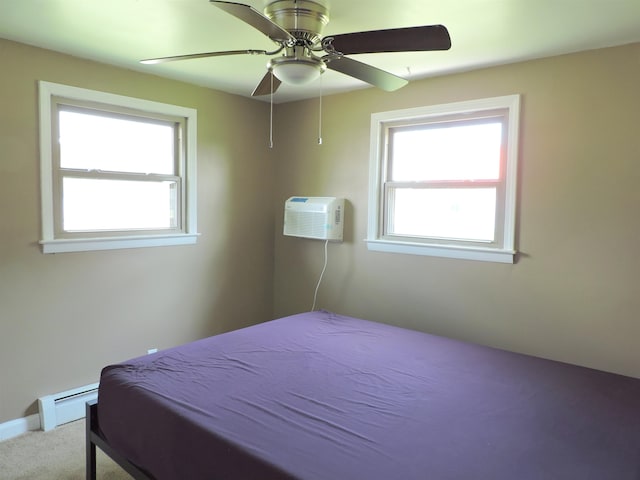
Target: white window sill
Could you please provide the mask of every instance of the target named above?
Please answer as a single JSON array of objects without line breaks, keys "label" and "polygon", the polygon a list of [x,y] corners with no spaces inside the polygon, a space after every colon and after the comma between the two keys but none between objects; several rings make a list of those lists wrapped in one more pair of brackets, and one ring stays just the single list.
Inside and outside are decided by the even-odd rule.
[{"label": "white window sill", "polygon": [[170,234],[168,235],[146,235],[123,237],[109,237],[74,239],[53,239],[40,241],[43,253],[62,253],[88,251],[151,247],[196,244],[199,234]]},{"label": "white window sill", "polygon": [[413,243],[395,242],[384,240],[365,240],[367,244],[368,250],[390,253],[395,253],[441,257],[448,258],[473,260],[502,263],[514,263],[516,251],[510,250],[503,250],[490,248],[454,246],[430,245],[425,245]]}]

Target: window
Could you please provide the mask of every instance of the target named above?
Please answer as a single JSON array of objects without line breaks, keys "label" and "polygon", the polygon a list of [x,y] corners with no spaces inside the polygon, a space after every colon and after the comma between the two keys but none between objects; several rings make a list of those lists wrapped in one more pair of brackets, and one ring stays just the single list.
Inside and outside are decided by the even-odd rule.
[{"label": "window", "polygon": [[47,253],[188,244],[196,243],[196,110],[40,81],[40,130],[43,252]]},{"label": "window", "polygon": [[369,250],[512,263],[515,252],[515,216],[519,95],[373,114],[371,125],[371,146],[368,245]]}]

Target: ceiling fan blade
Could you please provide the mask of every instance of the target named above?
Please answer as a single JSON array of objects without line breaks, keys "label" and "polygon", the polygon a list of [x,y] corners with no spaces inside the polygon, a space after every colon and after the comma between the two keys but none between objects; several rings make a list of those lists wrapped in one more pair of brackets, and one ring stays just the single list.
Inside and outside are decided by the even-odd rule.
[{"label": "ceiling fan blade", "polygon": [[254,90],[250,96],[259,96],[271,94],[272,92],[275,93],[282,82],[270,71],[268,71]]},{"label": "ceiling fan blade", "polygon": [[252,55],[260,55],[273,53],[262,50],[231,50],[229,51],[224,51],[200,53],[156,58],[140,60],[140,63],[147,64],[156,64],[182,60],[212,57],[247,54]]},{"label": "ceiling fan blade", "polygon": [[345,55],[367,53],[390,52],[447,50],[451,47],[451,40],[447,28],[442,25],[432,25],[428,26],[413,27],[350,33],[330,36],[323,39],[323,46],[328,53],[336,52]]},{"label": "ceiling fan blade", "polygon": [[274,41],[280,43],[295,42],[295,38],[287,31],[256,10],[252,7],[248,5],[232,2],[210,0],[210,3],[225,11],[255,28],[267,36]]},{"label": "ceiling fan blade", "polygon": [[345,57],[334,57],[329,56],[325,57],[327,68],[334,70],[358,79],[387,91],[394,91],[408,84],[407,80],[385,71],[364,63]]}]

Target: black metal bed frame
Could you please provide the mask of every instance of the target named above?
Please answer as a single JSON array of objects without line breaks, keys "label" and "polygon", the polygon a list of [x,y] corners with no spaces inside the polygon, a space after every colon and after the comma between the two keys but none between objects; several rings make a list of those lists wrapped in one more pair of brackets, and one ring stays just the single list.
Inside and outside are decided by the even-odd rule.
[{"label": "black metal bed frame", "polygon": [[98,447],[136,480],[153,480],[153,477],[137,466],[112,448],[101,434],[99,425],[97,408],[98,404],[97,400],[93,400],[86,403],[86,480],[96,480],[96,447]]}]

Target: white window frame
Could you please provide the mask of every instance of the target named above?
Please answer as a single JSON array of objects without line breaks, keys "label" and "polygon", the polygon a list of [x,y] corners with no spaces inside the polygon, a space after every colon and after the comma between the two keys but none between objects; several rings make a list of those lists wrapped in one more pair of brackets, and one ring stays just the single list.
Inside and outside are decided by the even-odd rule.
[{"label": "white window frame", "polygon": [[[369,197],[368,228],[366,242],[369,250],[392,253],[410,254],[505,263],[513,263],[515,256],[516,199],[520,105],[520,94],[497,97],[384,112],[374,113],[371,117],[369,181]],[[504,174],[504,188],[497,191],[503,198],[497,199],[499,205],[503,205],[503,211],[496,211],[497,231],[500,237],[495,244],[479,245],[472,242],[430,242],[422,238],[416,239],[384,236],[385,182],[387,177],[389,128],[448,119],[454,116],[461,118],[467,116],[471,118],[494,110],[503,110],[507,111],[506,160],[506,170]]]},{"label": "white window frame", "polygon": [[[56,253],[195,244],[198,236],[197,230],[196,151],[197,111],[194,109],[124,96],[43,81],[39,81],[39,105],[42,238],[40,242],[43,253]],[[131,231],[113,232],[101,236],[94,234],[64,236],[54,224],[61,213],[54,210],[61,207],[60,188],[55,188],[56,179],[53,134],[57,120],[53,118],[57,111],[56,104],[65,105],[80,105],[87,104],[103,106],[106,113],[112,108],[139,113],[141,115],[173,117],[179,118],[182,130],[179,141],[180,158],[178,168],[178,177],[182,183],[180,203],[180,221],[177,229],[166,232],[148,232],[136,233]]]}]

